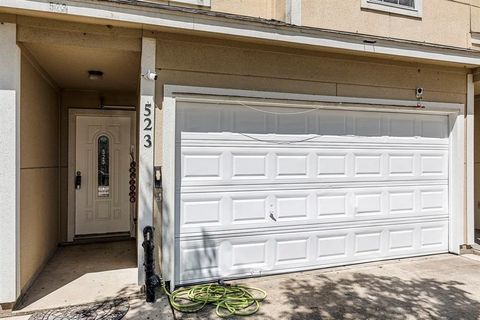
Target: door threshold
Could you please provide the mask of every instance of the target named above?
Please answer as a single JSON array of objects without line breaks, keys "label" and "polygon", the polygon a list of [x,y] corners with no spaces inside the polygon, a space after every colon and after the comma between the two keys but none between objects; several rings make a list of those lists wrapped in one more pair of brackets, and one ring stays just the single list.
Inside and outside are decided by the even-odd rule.
[{"label": "door threshold", "polygon": [[83,244],[93,243],[106,242],[121,241],[125,241],[134,239],[129,232],[122,232],[118,233],[100,234],[95,234],[75,236],[72,242],[61,243],[63,244],[61,245]]}]

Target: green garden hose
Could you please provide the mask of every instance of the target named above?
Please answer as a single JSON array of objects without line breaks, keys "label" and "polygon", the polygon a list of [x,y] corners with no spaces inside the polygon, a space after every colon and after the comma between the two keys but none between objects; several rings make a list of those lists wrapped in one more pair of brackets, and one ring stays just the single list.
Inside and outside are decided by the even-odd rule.
[{"label": "green garden hose", "polygon": [[176,310],[185,313],[193,313],[199,311],[209,304],[216,306],[216,314],[220,317],[224,318],[232,316],[247,316],[255,314],[260,309],[260,302],[264,300],[267,295],[265,291],[257,288],[239,285],[210,284],[200,285],[178,289],[170,293],[166,288],[164,282],[162,286],[170,301],[171,306]]}]

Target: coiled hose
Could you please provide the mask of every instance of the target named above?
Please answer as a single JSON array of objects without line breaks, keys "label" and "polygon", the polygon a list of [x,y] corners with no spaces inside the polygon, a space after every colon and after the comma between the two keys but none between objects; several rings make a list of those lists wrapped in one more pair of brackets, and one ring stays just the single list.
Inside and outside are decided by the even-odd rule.
[{"label": "coiled hose", "polygon": [[170,293],[166,288],[164,283],[162,283],[163,290],[169,298],[171,306],[177,311],[185,313],[193,313],[199,311],[209,304],[216,306],[216,313],[219,317],[226,318],[232,316],[247,316],[255,314],[260,308],[260,302],[264,300],[267,295],[265,291],[258,288],[240,285],[218,284],[211,284],[197,285],[190,287],[180,288]]}]

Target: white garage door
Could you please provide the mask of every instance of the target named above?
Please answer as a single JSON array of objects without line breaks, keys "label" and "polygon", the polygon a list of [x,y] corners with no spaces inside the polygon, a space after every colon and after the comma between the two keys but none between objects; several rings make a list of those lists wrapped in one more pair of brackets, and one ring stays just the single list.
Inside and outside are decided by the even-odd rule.
[{"label": "white garage door", "polygon": [[177,249],[176,282],[182,284],[222,278],[268,274],[399,257],[444,252],[448,251],[448,169],[449,149],[448,118],[442,115],[340,110],[310,110],[306,109],[262,107],[260,112],[245,105],[224,105],[187,102],[177,102],[177,169],[177,192],[176,233]]}]

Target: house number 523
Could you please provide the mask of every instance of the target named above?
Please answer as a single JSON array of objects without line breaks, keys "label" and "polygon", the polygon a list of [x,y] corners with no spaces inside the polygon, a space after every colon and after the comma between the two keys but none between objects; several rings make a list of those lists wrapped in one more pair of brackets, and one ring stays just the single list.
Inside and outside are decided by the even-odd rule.
[{"label": "house number 523", "polygon": [[152,116],[151,118],[152,112],[152,104],[150,103],[146,103],[144,109],[144,121],[143,125],[144,137],[144,147],[149,148],[153,147],[152,146]]}]

